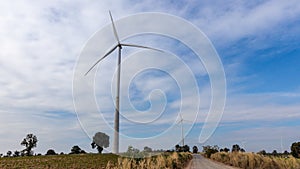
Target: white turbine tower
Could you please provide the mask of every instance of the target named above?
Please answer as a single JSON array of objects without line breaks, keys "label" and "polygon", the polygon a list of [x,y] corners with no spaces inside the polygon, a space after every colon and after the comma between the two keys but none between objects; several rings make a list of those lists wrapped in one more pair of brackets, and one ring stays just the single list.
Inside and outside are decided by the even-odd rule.
[{"label": "white turbine tower", "polygon": [[177,122],[181,124],[181,136],[182,146],[184,146],[184,132],[183,125],[183,121],[191,122],[192,121],[184,120],[181,114],[180,115],[180,120],[181,121]]},{"label": "white turbine tower", "polygon": [[109,10],[109,13],[112,25],[114,35],[117,42],[117,44],[103,56],[98,60],[95,63],[85,74],[86,75],[102,60],[112,53],[114,50],[118,48],[118,59],[117,66],[118,66],[116,90],[116,98],[115,103],[116,107],[115,109],[114,128],[114,138],[113,149],[113,153],[119,153],[119,105],[120,101],[119,97],[120,91],[120,83],[121,57],[121,51],[123,46],[133,47],[140,48],[149,49],[158,51],[163,52],[163,51],[154,48],[138,45],[133,44],[129,44],[121,43],[121,42],[118,36],[117,32],[113,19],[111,12]]}]

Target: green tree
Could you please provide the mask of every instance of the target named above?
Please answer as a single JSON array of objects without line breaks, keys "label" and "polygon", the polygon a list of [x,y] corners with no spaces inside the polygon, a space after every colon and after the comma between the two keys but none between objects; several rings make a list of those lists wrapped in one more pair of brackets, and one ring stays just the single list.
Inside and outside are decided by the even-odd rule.
[{"label": "green tree", "polygon": [[9,157],[12,155],[12,151],[8,151],[7,154],[8,158]]},{"label": "green tree", "polygon": [[25,146],[25,149],[23,150],[25,154],[25,155],[29,156],[34,154],[33,153],[32,149],[36,147],[37,145],[37,143],[38,141],[36,136],[32,134],[27,134],[27,136],[25,137],[21,143],[22,146]]},{"label": "green tree", "polygon": [[239,145],[237,144],[236,144],[232,146],[232,152],[239,152],[241,149]]},{"label": "green tree", "polygon": [[226,147],[222,150],[224,150],[224,152],[229,152],[230,150],[230,149]]},{"label": "green tree", "polygon": [[203,146],[203,152],[204,152],[206,157],[210,158],[212,154],[219,152],[219,147],[217,145],[213,146],[207,145],[208,146]]},{"label": "green tree", "polygon": [[181,148],[178,144],[176,145],[175,146],[175,150],[176,152],[180,152],[181,151],[180,148]]},{"label": "green tree", "polygon": [[19,157],[20,156],[20,152],[16,150],[13,155],[15,157]]},{"label": "green tree", "polygon": [[81,149],[78,145],[76,145],[72,147],[71,150],[70,154],[82,154],[87,153],[85,151]]},{"label": "green tree", "polygon": [[132,146],[128,146],[127,153],[126,151],[125,155],[130,157],[133,158],[140,158],[144,157],[144,154],[139,152],[141,151],[140,150],[136,148],[135,148]]},{"label": "green tree", "polygon": [[264,150],[259,151],[257,154],[264,155],[266,155],[268,153]]},{"label": "green tree", "polygon": [[104,133],[100,132],[97,132],[93,138],[93,143],[92,141],[91,145],[93,149],[96,148],[97,148],[98,152],[99,153],[101,154],[103,150],[103,148],[105,148],[109,147],[109,136]]},{"label": "green tree", "polygon": [[45,155],[57,155],[57,154],[53,149],[49,149],[46,153]]},{"label": "green tree", "polygon": [[198,147],[197,146],[193,146],[193,153],[196,153],[194,154],[198,153]]},{"label": "green tree", "polygon": [[292,156],[296,157],[294,158],[299,158],[300,156],[300,142],[296,142],[292,144],[291,147],[291,152]]},{"label": "green tree", "polygon": [[151,148],[147,146],[145,146],[143,151],[146,152],[152,152],[152,148]]},{"label": "green tree", "polygon": [[190,152],[190,147],[188,145],[184,145],[183,148],[183,152]]}]

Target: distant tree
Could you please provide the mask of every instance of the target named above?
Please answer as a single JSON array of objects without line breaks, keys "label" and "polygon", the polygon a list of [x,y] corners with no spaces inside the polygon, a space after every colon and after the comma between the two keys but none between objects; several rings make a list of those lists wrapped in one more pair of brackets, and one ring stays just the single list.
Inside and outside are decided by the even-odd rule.
[{"label": "distant tree", "polygon": [[57,155],[57,154],[53,149],[49,149],[46,153],[45,155]]},{"label": "distant tree", "polygon": [[198,153],[198,147],[197,146],[193,146],[193,153],[196,153],[194,154]]},{"label": "distant tree", "polygon": [[70,154],[84,154],[87,153],[83,150],[77,145],[76,145],[72,147]]},{"label": "distant tree", "polygon": [[28,156],[33,155],[33,153],[32,149],[36,147],[37,145],[37,143],[38,141],[36,136],[32,134],[27,134],[27,135],[23,140],[21,143],[22,146],[25,146],[24,152],[26,153],[24,154]]},{"label": "distant tree", "polygon": [[224,152],[229,152],[231,150],[229,148],[225,147],[224,150]]},{"label": "distant tree", "polygon": [[184,145],[183,148],[183,152],[190,152],[190,147],[188,145]]},{"label": "distant tree", "polygon": [[101,154],[103,150],[103,148],[105,148],[109,147],[109,136],[104,133],[100,132],[97,132],[93,138],[93,143],[92,141],[91,145],[93,149],[96,148],[97,148],[98,152],[99,153]]},{"label": "distant tree", "polygon": [[245,152],[245,149],[241,148],[240,150],[241,152]]},{"label": "distant tree", "polygon": [[176,152],[180,152],[180,147],[177,143],[177,145],[175,145],[175,150]]},{"label": "distant tree", "polygon": [[241,149],[239,145],[237,144],[236,144],[232,146],[232,152],[239,152]]},{"label": "distant tree", "polygon": [[22,156],[22,157],[26,155],[25,152],[25,150],[20,151],[20,154],[21,152],[20,156]]},{"label": "distant tree", "polygon": [[291,147],[291,153],[293,157],[298,158],[300,157],[300,142],[296,142],[292,144]]},{"label": "distant tree", "polygon": [[278,156],[277,150],[273,150],[272,155],[276,156],[277,154]]},{"label": "distant tree", "polygon": [[64,155],[64,152],[61,152],[60,155]]},{"label": "distant tree", "polygon": [[262,150],[260,151],[256,154],[265,155],[267,154],[265,150]]},{"label": "distant tree", "polygon": [[290,154],[289,153],[286,149],[283,154],[286,155]]},{"label": "distant tree", "polygon": [[1,153],[0,156],[0,158],[4,155]]},{"label": "distant tree", "polygon": [[147,146],[145,146],[143,151],[146,152],[152,152],[152,148],[151,148]]},{"label": "distant tree", "polygon": [[8,158],[9,157],[12,155],[12,151],[8,151],[7,154]]},{"label": "distant tree", "polygon": [[16,152],[15,150],[13,156],[15,157],[19,157],[20,156],[20,152],[16,150]]},{"label": "distant tree", "polygon": [[203,152],[204,152],[206,157],[210,158],[212,154],[219,152],[219,147],[217,145],[213,146],[207,145],[208,146],[203,146]]},{"label": "distant tree", "polygon": [[139,158],[143,156],[142,152],[141,154],[140,151],[140,150],[136,148],[134,148],[134,147],[130,145],[129,147],[128,145],[127,153],[126,151],[125,155],[130,157],[133,158]]},{"label": "distant tree", "polygon": [[140,152],[139,149],[135,148],[132,146],[128,146],[127,153],[134,153],[135,154]]}]

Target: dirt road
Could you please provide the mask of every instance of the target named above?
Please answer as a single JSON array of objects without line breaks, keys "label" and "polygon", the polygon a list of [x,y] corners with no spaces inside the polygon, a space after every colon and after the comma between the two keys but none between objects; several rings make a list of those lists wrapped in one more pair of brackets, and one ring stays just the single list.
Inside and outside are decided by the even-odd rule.
[{"label": "dirt road", "polygon": [[189,165],[186,169],[238,169],[230,166],[229,166],[216,162],[210,160],[203,157],[203,156],[196,154],[195,155],[194,153],[193,158]]}]

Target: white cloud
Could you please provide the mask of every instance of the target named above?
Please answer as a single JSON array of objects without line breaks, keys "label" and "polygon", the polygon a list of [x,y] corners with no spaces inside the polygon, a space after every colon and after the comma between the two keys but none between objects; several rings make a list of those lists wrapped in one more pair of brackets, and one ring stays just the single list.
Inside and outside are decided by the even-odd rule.
[{"label": "white cloud", "polygon": [[263,1],[258,3],[254,2],[242,1],[232,1],[212,6],[214,4],[211,4],[198,11],[197,16],[201,16],[194,20],[208,35],[214,39],[218,40],[222,40],[222,43],[238,40],[245,37],[250,36],[260,36],[264,34],[274,30],[274,28],[279,28],[285,23],[294,19],[298,17],[300,12],[300,3],[296,0],[288,1],[273,0],[269,1]]},{"label": "white cloud", "polygon": [[[269,1],[249,7],[241,1],[232,1],[228,5],[211,7],[214,5],[205,3],[203,7],[195,1],[190,1],[181,5],[162,2],[148,1],[133,4],[129,1],[103,1],[99,2],[93,1],[84,2],[78,1],[73,2],[64,1],[34,2],[34,4],[24,1],[12,2],[0,1],[0,9],[0,94],[0,124],[2,137],[1,142],[0,153],[8,150],[19,149],[19,141],[29,132],[34,132],[40,140],[40,145],[37,150],[44,153],[51,144],[55,150],[68,152],[72,144],[90,145],[87,137],[81,129],[74,113],[72,98],[72,87],[73,69],[82,46],[93,33],[105,25],[109,24],[108,9],[112,10],[116,19],[136,12],[151,11],[161,11],[189,18],[193,15],[192,18],[196,18],[192,22],[199,26],[207,34],[214,39],[222,39],[222,41],[234,41],[249,35],[254,35],[266,32],[281,24],[293,19],[299,15],[300,9],[298,1]],[[291,118],[299,118],[298,105],[287,106],[278,104],[272,105],[270,101],[265,105],[259,103],[265,103],[266,100],[258,100],[262,96],[256,96],[249,98],[245,96],[240,96],[229,100],[224,116],[224,121],[239,121],[247,119],[258,120],[271,117],[266,112],[276,112],[270,119]],[[99,88],[100,91],[110,90],[111,79],[106,76],[114,72],[115,57],[111,57],[111,59],[102,64],[103,68],[101,73],[105,79],[100,83],[108,88]],[[206,76],[206,72],[203,67],[198,67],[200,61],[189,60],[187,65],[200,76]],[[165,79],[159,79],[146,83],[138,83],[141,87],[145,86],[151,89],[162,83],[170,83]],[[87,119],[96,119],[99,114],[88,110],[94,110],[88,100],[82,99],[87,108]],[[202,90],[203,97],[201,109],[206,110],[210,102],[210,96],[209,92]],[[102,99],[102,109],[112,108],[111,96],[106,95]],[[188,107],[194,104],[192,97],[187,99],[183,107]],[[170,44],[162,44],[163,48],[169,49]],[[204,119],[205,115],[201,113],[199,123]],[[194,6],[196,12],[190,13],[191,6]],[[232,71],[238,70],[240,66],[233,66]],[[94,127],[100,124],[91,123],[89,127]],[[275,95],[270,97],[262,97],[266,99],[279,97]],[[186,119],[193,119],[188,113]],[[173,87],[165,89],[173,92]],[[177,106],[175,100],[171,106]],[[203,87],[207,90],[206,82]],[[15,131],[13,135],[11,130]],[[288,118],[285,113],[289,114]],[[12,145],[13,141],[17,142]]]}]

